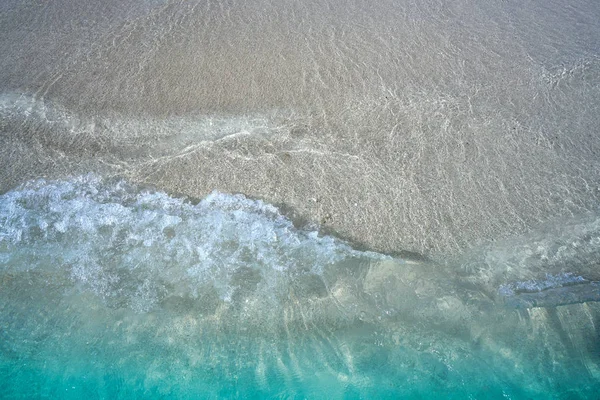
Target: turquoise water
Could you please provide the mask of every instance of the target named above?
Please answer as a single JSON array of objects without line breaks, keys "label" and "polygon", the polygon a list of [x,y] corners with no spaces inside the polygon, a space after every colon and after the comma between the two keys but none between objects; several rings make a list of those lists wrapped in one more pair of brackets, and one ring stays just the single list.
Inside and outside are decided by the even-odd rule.
[{"label": "turquoise water", "polygon": [[[213,193],[198,203],[91,175],[63,181],[35,181],[0,196],[0,398],[116,399],[121,398],[510,398],[514,399],[595,398],[600,391],[600,287],[584,266],[597,256],[598,220],[574,223],[569,243],[588,259],[571,259],[570,270],[538,272],[540,261],[529,249],[547,242],[534,238],[522,247],[510,246],[505,266],[517,261],[530,263],[530,280],[507,272],[510,268],[488,267],[502,259],[503,249],[485,249],[471,258],[471,267],[454,267],[355,250],[347,243],[308,229],[298,229],[273,206],[238,195]],[[545,257],[567,257],[572,249],[566,244],[545,247]]]}]

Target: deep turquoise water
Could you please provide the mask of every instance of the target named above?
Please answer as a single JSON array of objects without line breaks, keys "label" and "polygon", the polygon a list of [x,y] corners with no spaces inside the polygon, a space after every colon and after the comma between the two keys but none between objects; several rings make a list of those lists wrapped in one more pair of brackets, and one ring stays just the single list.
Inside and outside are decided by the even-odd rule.
[{"label": "deep turquoise water", "polygon": [[[445,272],[439,265],[355,250],[341,240],[296,228],[271,205],[237,196],[214,193],[197,204],[92,175],[66,181],[30,183],[0,197],[0,398],[118,399],[123,398],[455,398],[510,398],[514,399],[595,398],[600,391],[599,303],[582,300],[597,300],[598,285],[574,273],[549,275],[542,279],[507,283],[492,294],[472,275]],[[546,301],[551,306],[531,308],[530,298]]]}]

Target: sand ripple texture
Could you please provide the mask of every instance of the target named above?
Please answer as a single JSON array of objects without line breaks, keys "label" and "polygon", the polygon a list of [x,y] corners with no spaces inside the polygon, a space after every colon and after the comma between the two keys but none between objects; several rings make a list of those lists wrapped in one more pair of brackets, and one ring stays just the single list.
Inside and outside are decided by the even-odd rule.
[{"label": "sand ripple texture", "polygon": [[297,1],[293,0],[201,1],[154,0],[150,1],[8,1],[0,6],[0,191],[4,192],[29,179],[66,177],[88,172],[123,177],[132,182],[153,185],[169,193],[201,198],[214,190],[259,198],[287,210],[296,221],[315,224],[344,238],[384,252],[414,252],[439,260],[460,255],[477,243],[488,243],[597,209],[600,180],[599,134],[600,86],[600,7],[597,1],[520,1],[462,0],[450,3],[434,1]]}]

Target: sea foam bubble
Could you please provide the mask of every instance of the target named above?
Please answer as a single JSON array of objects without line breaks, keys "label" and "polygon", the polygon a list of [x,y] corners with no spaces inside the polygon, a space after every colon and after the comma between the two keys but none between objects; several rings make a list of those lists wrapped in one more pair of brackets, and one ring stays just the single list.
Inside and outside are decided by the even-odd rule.
[{"label": "sea foam bubble", "polygon": [[40,180],[28,183],[21,188],[4,194],[0,202],[0,238],[2,263],[5,270],[64,269],[75,283],[81,284],[106,300],[135,307],[140,311],[149,311],[162,298],[173,292],[183,295],[197,297],[201,288],[212,287],[223,301],[230,301],[238,290],[250,281],[268,297],[276,294],[292,277],[313,276],[320,280],[325,267],[349,259],[373,260],[387,258],[382,255],[354,250],[347,244],[330,236],[321,236],[317,232],[298,229],[274,207],[259,200],[252,200],[243,196],[213,192],[197,204],[185,199],[172,197],[163,192],[139,189],[119,180],[107,182],[93,174],[69,180],[50,182]]}]

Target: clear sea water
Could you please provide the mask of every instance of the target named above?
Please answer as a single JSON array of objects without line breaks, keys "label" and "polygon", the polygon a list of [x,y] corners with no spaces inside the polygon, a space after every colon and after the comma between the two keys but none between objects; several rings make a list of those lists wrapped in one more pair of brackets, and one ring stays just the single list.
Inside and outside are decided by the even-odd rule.
[{"label": "clear sea water", "polygon": [[226,398],[356,399],[600,399],[600,2],[596,0],[0,0],[0,399],[217,399]]},{"label": "clear sea water", "polygon": [[[477,274],[445,275],[427,261],[403,259],[353,249],[349,244],[316,231],[297,228],[273,206],[241,196],[215,192],[198,202],[173,197],[159,191],[137,187],[124,181],[89,175],[60,181],[33,181],[0,196],[0,397],[9,399],[232,398],[510,398],[514,399],[595,398],[600,391],[600,343],[598,336],[600,286],[590,279],[570,273],[547,275],[544,279],[507,282],[489,293]],[[597,234],[588,223],[586,235]],[[535,307],[534,301],[544,302],[544,308]]]}]

